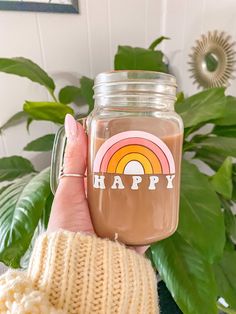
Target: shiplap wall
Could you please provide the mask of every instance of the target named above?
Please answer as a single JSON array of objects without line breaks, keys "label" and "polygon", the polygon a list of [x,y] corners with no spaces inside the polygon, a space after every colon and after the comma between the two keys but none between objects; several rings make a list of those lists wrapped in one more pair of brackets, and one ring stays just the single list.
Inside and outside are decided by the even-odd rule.
[{"label": "shiplap wall", "polygon": [[[30,58],[40,65],[54,77],[58,87],[68,84],[78,84],[78,75],[84,75],[93,77],[99,72],[113,69],[113,58],[118,44],[127,44],[145,47],[154,39],[162,33],[163,22],[162,13],[162,1],[150,0],[145,1],[139,0],[79,0],[80,15],[71,15],[39,13],[7,12],[0,12],[0,55],[5,57],[22,56]],[[24,79],[0,73],[0,125],[6,121],[11,115],[20,110],[25,99],[30,100],[45,100],[49,97],[43,88]],[[6,156],[14,154],[18,154],[29,157],[40,168],[49,162],[49,157],[41,158],[40,154],[22,152],[22,149],[27,142],[44,134],[56,130],[50,123],[40,122],[34,122],[30,128],[30,135],[26,132],[24,124],[5,130],[0,139],[0,156]]]},{"label": "shiplap wall", "polygon": [[[93,77],[99,72],[113,69],[113,57],[119,44],[146,47],[157,37],[161,35],[169,36],[172,40],[163,42],[161,47],[169,58],[171,69],[176,75],[181,89],[190,94],[197,91],[189,77],[187,62],[191,47],[202,32],[217,29],[227,31],[236,40],[236,0],[217,1],[209,0],[90,0],[79,0],[80,15],[38,13],[8,12],[0,11],[0,56],[4,57],[23,56],[31,59],[40,65],[54,77],[58,87],[68,84],[77,84],[79,75],[85,75]],[[30,100],[47,100],[48,96],[43,88],[24,79],[9,75],[0,74],[0,126],[4,123],[11,115],[20,110],[25,99]],[[49,155],[42,158],[40,154],[23,152],[22,148],[31,140],[50,132],[55,131],[55,127],[49,123],[41,122],[34,122],[30,128],[30,135],[26,132],[24,124],[7,129],[0,137],[0,157],[15,154],[29,157],[40,169],[49,163]],[[236,95],[236,81],[234,81],[229,91]]]}]

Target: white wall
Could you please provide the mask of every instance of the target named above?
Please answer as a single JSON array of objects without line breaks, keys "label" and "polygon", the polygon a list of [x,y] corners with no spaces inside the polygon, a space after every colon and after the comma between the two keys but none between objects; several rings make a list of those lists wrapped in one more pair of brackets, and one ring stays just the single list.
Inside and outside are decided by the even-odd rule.
[{"label": "white wall", "polygon": [[[236,0],[214,1],[210,0],[90,0],[80,0],[80,15],[74,15],[52,14],[44,13],[0,12],[0,57],[24,56],[32,59],[48,71],[56,80],[59,87],[69,83],[77,84],[79,75],[85,75],[93,77],[99,72],[113,69],[113,58],[118,44],[125,44],[146,47],[158,36],[163,35],[171,37],[171,41],[166,41],[162,46],[170,61],[172,70],[178,77],[180,88],[188,94],[194,93],[196,89],[189,78],[188,67],[188,55],[195,40],[204,32],[216,29],[228,31],[236,40]],[[21,110],[24,100],[45,100],[49,97],[43,88],[24,79],[0,73],[0,126],[15,112]],[[0,157],[15,154],[22,154],[32,159],[39,168],[49,162],[49,157],[42,159],[39,154],[22,152],[22,149],[27,142],[44,134],[54,131],[55,127],[49,123],[39,122],[34,122],[30,129],[30,136],[22,125],[8,129],[0,136]],[[236,81],[234,81],[230,91],[235,94]]]},{"label": "white wall", "polygon": [[[162,8],[162,1],[150,0],[145,1],[139,0],[79,0],[80,15],[12,12],[0,12],[0,56],[4,57],[23,56],[31,59],[40,65],[54,77],[59,86],[70,83],[77,84],[79,75],[85,75],[93,77],[99,72],[113,69],[113,57],[118,44],[127,44],[141,46],[146,46],[154,39],[161,34],[163,25],[161,16]],[[24,100],[46,100],[48,96],[43,88],[24,79],[0,73],[0,126],[15,112],[21,110]],[[29,141],[56,129],[49,123],[33,122],[29,136],[26,131],[24,125],[10,128],[0,137],[0,156],[6,156],[14,154],[22,154],[32,159],[40,168],[49,161],[42,160],[38,154],[21,152],[23,147]]]},{"label": "white wall", "polygon": [[[163,12],[164,16],[164,33],[171,38],[171,41],[165,42],[163,48],[169,59],[172,66],[171,68],[177,77],[180,88],[186,93],[190,95],[198,91],[196,85],[193,86],[192,79],[189,78],[189,67],[188,62],[191,51],[191,47],[195,45],[195,41],[200,38],[201,34],[216,30],[223,31],[232,36],[232,41],[236,41],[236,1],[234,0],[181,0],[166,0],[165,3]],[[231,86],[228,90],[229,93],[236,95],[236,80],[234,80]]]}]

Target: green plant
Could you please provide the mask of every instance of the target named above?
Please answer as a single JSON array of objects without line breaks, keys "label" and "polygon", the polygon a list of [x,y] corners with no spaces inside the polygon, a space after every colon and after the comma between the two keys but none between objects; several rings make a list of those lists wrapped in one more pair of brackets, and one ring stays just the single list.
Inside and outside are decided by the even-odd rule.
[{"label": "green plant", "polygon": [[[182,312],[186,314],[215,314],[220,310],[226,313],[236,313],[236,253],[235,249],[236,233],[236,218],[233,213],[232,209],[236,196],[236,167],[232,157],[236,157],[236,97],[226,96],[224,88],[212,88],[186,98],[180,93],[176,102],[175,110],[182,116],[185,127],[185,133],[183,149],[185,153],[182,164],[182,176],[180,214],[180,219],[177,232],[169,238],[152,245],[147,254],[171,293]],[[19,267],[22,259],[28,251],[35,234],[47,225],[53,198],[49,186],[49,168],[38,174],[30,161],[17,155],[0,159],[0,182],[7,181],[0,191],[0,260],[11,267]],[[28,129],[33,120],[47,120],[57,124],[62,124],[66,113],[75,113],[70,104],[75,103],[78,107],[85,103],[88,103],[88,113],[93,107],[93,80],[83,77],[80,81],[80,87],[66,86],[55,96],[55,83],[42,69],[29,60],[22,58],[0,59],[0,71],[25,77],[45,87],[51,96],[52,102],[38,102],[26,101],[21,112],[17,113],[2,126],[1,130],[25,120]],[[163,53],[154,49],[165,37],[160,37],[148,49],[119,46],[115,58],[115,69],[138,69],[168,72],[168,66],[163,61]],[[54,134],[48,134],[28,144],[24,149],[36,151],[51,151]],[[194,164],[197,160],[211,168],[215,174],[210,176]],[[217,301],[222,296],[229,305],[227,309]],[[209,132],[198,132],[207,124]]]}]

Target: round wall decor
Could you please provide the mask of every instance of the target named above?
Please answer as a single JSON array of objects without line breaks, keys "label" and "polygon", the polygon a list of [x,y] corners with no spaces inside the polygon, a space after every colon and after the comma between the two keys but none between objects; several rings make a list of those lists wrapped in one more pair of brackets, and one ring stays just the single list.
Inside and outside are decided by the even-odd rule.
[{"label": "round wall decor", "polygon": [[234,78],[233,74],[235,70],[236,56],[236,51],[234,50],[235,42],[233,42],[230,35],[228,35],[224,32],[213,31],[206,34],[201,35],[200,39],[196,40],[196,45],[192,48],[192,52],[190,55],[190,66],[191,76],[194,80],[194,83],[198,84],[198,87],[211,88],[209,87],[230,86],[230,80]]}]

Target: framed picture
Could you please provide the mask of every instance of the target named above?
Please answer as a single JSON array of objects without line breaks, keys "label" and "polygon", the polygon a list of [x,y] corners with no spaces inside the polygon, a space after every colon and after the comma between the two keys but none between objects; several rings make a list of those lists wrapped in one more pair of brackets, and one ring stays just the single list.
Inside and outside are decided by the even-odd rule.
[{"label": "framed picture", "polygon": [[63,13],[71,13],[78,14],[79,12],[79,8],[78,1],[80,0],[0,0],[0,10],[4,10],[25,11],[42,12]]}]

